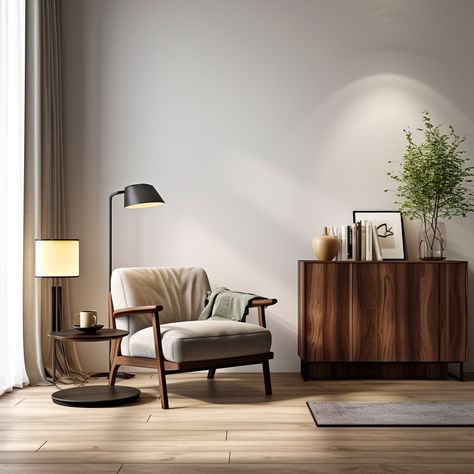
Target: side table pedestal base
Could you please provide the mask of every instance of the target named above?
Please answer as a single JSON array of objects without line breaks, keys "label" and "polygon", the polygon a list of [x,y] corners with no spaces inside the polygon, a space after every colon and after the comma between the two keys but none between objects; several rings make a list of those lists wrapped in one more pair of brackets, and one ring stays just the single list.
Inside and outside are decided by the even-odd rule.
[{"label": "side table pedestal base", "polygon": [[140,390],[132,387],[122,386],[97,385],[95,386],[90,386],[71,388],[58,391],[52,394],[52,398],[53,402],[60,405],[82,407],[105,407],[125,404],[137,401],[140,395]]}]

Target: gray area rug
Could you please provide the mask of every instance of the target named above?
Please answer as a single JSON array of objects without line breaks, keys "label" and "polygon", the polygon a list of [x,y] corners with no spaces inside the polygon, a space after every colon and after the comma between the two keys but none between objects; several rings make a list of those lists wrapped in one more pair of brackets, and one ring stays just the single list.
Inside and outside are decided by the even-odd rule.
[{"label": "gray area rug", "polygon": [[318,427],[325,427],[396,426],[437,426],[441,427],[452,426],[474,426],[474,402],[387,402],[383,403],[361,402],[307,402],[308,407]]}]

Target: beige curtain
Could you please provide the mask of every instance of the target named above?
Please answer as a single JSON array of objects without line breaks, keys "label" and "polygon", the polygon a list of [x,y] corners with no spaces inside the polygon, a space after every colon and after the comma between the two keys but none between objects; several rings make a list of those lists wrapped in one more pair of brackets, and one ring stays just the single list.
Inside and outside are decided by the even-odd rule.
[{"label": "beige curtain", "polygon": [[[45,383],[45,369],[51,375],[50,342],[47,335],[51,328],[51,280],[34,278],[34,238],[67,238],[64,192],[61,59],[60,16],[60,0],[26,0],[26,102],[25,185],[24,260],[24,336],[26,368],[31,384]],[[79,374],[81,371],[74,344],[67,344],[59,351],[57,365],[60,376]],[[67,279],[63,279],[63,311],[61,324],[63,328],[72,327],[72,317],[69,306]]]}]

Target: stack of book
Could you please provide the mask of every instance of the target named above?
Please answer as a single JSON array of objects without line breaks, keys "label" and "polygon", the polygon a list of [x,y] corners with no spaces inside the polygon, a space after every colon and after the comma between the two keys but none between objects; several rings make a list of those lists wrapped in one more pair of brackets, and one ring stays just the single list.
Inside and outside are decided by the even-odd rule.
[{"label": "stack of book", "polygon": [[339,251],[336,260],[376,261],[383,260],[376,226],[372,222],[363,220],[355,223],[351,225],[347,225],[334,227],[328,227],[330,234],[336,237],[339,241]]}]

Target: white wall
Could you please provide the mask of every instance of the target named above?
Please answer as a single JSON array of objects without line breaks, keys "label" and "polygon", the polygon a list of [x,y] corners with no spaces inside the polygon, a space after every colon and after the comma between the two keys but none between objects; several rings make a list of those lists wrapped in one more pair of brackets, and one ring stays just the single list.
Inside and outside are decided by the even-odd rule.
[{"label": "white wall", "polygon": [[[70,236],[81,238],[81,277],[72,282],[72,310],[97,308],[102,322],[106,322],[107,264],[107,206],[109,193],[135,182],[153,183],[167,202],[165,207],[135,211],[123,209],[120,197],[115,204],[115,266],[198,265],[206,268],[213,283],[279,298],[279,303],[270,313],[269,324],[274,336],[274,371],[297,371],[299,366],[296,350],[297,316],[297,259],[312,258],[310,242],[326,223],[350,223],[353,209],[394,209],[394,196],[383,191],[390,186],[387,161],[400,159],[404,146],[403,127],[420,125],[420,111],[429,108],[436,122],[452,123],[460,133],[472,133],[474,121],[474,56],[474,3],[470,0],[231,0],[63,0],[63,56],[68,215]],[[449,257],[459,259],[473,258],[474,218],[448,223]],[[97,345],[81,351],[88,368],[105,368],[105,347]],[[407,226],[412,251],[417,227]],[[472,136],[467,148],[472,155],[474,140]]]}]

